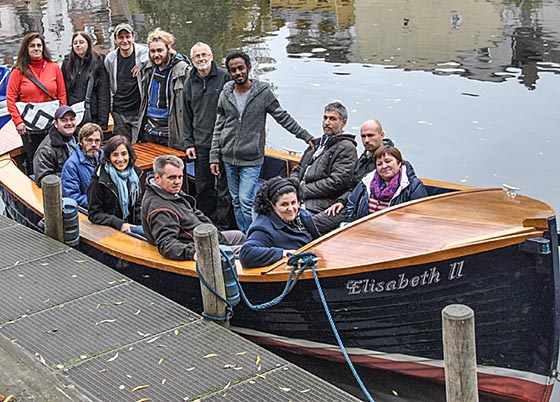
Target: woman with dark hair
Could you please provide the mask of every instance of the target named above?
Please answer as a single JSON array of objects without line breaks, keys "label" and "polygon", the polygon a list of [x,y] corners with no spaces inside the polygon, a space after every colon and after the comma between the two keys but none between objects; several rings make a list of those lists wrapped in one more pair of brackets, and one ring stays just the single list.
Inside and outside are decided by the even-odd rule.
[{"label": "woman with dark hair", "polygon": [[72,50],[65,58],[62,65],[62,71],[67,91],[68,103],[72,105],[85,100],[85,110],[84,117],[79,126],[91,122],[98,124],[103,130],[107,130],[110,105],[109,77],[104,65],[104,56],[94,51],[91,37],[86,32],[75,32],[72,38]]},{"label": "woman with dark hair", "polygon": [[[57,63],[52,61],[51,55],[46,46],[44,37],[40,33],[32,32],[24,36],[19,50],[16,64],[12,71],[9,79],[6,97],[8,110],[17,131],[22,137],[24,148],[27,158],[31,162],[36,149],[47,134],[48,128],[41,131],[32,131],[27,128],[15,102],[27,102],[38,103],[58,100],[61,106],[67,104],[66,92],[63,75]],[[33,79],[42,85],[44,89],[39,88]]]},{"label": "woman with dark hair", "polygon": [[308,212],[300,208],[301,197],[298,186],[291,179],[277,177],[268,181],[259,189],[254,202],[254,210],[258,215],[247,231],[247,239],[240,251],[240,260],[243,266],[249,268],[270,265],[320,236]]},{"label": "woman with dark hair", "polygon": [[350,222],[387,207],[428,196],[427,192],[422,182],[412,173],[407,170],[407,165],[400,152],[396,147],[384,145],[378,148],[373,156],[376,165],[376,169],[364,177],[361,182],[356,185],[348,199],[348,203],[346,207],[347,221]]},{"label": "woman with dark hair", "polygon": [[107,225],[123,232],[143,233],[141,229],[141,183],[140,178],[142,174],[142,170],[134,165],[136,158],[133,148],[126,137],[117,135],[107,141],[103,150],[103,158],[100,164],[93,174],[88,188],[87,195],[89,203],[89,219],[93,224]]}]

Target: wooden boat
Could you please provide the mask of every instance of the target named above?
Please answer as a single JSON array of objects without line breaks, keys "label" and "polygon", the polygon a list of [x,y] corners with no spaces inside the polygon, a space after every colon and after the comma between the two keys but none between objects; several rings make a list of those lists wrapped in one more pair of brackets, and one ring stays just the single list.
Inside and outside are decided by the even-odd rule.
[{"label": "wooden boat", "polygon": [[[364,218],[314,241],[299,251],[313,251],[319,258],[317,269],[334,321],[353,361],[361,366],[394,371],[444,382],[441,324],[441,309],[450,304],[459,303],[469,305],[475,312],[479,390],[512,401],[548,401],[552,392],[558,359],[559,339],[559,287],[558,237],[554,210],[544,202],[498,189],[476,189],[428,180],[424,180],[433,196],[393,207]],[[333,360],[342,360],[320,302],[311,273],[305,271],[294,290],[280,304],[261,312],[252,311],[242,304],[236,306],[231,322],[234,330],[260,343]],[[81,250],[143,284],[196,311],[201,311],[200,287],[193,261],[179,262],[165,259],[150,244],[107,227],[94,225],[80,215]],[[0,133],[0,188],[9,216],[34,228],[42,215],[42,195],[37,186],[19,170],[13,160],[19,148],[10,144],[11,121]],[[246,294],[254,304],[267,301],[281,293],[290,270],[283,260],[268,267],[245,269],[238,265],[237,272]],[[288,156],[283,162],[288,167],[297,160]]]}]

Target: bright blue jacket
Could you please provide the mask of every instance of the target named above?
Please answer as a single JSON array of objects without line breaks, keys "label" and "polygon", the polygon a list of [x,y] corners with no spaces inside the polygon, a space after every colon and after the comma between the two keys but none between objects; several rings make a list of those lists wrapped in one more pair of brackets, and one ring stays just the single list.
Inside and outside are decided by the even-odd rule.
[{"label": "bright blue jacket", "polygon": [[102,150],[95,165],[91,159],[87,158],[79,145],[76,145],[76,152],[73,153],[64,164],[61,175],[63,197],[73,198],[79,205],[85,208],[88,208],[87,190],[91,179],[91,175],[97,166],[98,162],[102,155]]},{"label": "bright blue jacket", "polygon": [[296,250],[308,243],[312,240],[318,238],[319,234],[311,218],[311,214],[305,210],[299,209],[299,215],[304,226],[311,236],[311,238],[305,234],[289,226],[283,221],[273,212],[268,215],[258,215],[250,227],[247,234],[247,239],[240,251],[239,257],[241,262],[244,267],[251,268],[265,266],[269,265],[281,259],[283,255],[283,250]]}]

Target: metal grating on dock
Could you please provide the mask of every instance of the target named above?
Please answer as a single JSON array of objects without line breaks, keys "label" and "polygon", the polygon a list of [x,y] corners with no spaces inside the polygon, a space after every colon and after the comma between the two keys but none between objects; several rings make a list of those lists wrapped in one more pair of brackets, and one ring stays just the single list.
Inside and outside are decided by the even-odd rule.
[{"label": "metal grating on dock", "polygon": [[[191,401],[195,400],[266,401],[349,401],[357,399],[277,356],[218,325],[202,320],[200,316],[127,278],[81,253],[0,216],[0,293],[4,297],[0,307],[0,362],[9,362],[11,369],[0,375],[0,393],[9,394],[11,389],[2,388],[12,384],[15,390],[25,374],[20,361],[24,361],[35,377],[43,377],[56,384],[58,395],[75,394],[63,400],[128,401]],[[22,400],[31,392],[30,388],[19,395]]]}]

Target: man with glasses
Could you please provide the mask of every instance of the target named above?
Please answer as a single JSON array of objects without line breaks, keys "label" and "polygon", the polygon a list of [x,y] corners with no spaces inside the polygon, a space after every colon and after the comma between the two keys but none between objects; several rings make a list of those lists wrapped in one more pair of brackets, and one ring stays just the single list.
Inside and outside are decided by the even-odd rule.
[{"label": "man with glasses", "polygon": [[85,208],[88,208],[87,190],[91,179],[91,175],[98,165],[103,153],[101,149],[101,143],[103,139],[103,132],[100,126],[94,123],[86,123],[80,130],[78,136],[79,144],[75,147],[75,151],[68,159],[63,167],[61,176],[63,196],[74,199],[79,205]]},{"label": "man with glasses", "polygon": [[190,49],[190,55],[194,68],[190,72],[184,88],[184,139],[187,157],[195,162],[195,183],[197,207],[220,229],[231,228],[234,221],[230,198],[225,171],[222,163],[218,177],[210,173],[209,158],[214,124],[216,119],[218,98],[225,83],[232,79],[224,69],[218,68],[213,59],[212,49],[206,43],[198,42]]}]

